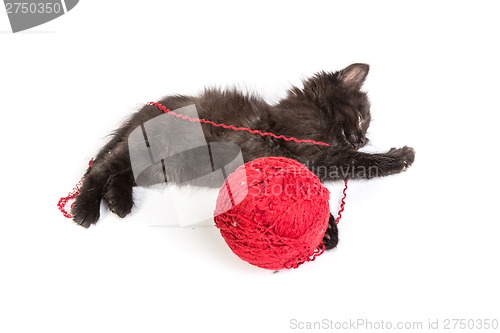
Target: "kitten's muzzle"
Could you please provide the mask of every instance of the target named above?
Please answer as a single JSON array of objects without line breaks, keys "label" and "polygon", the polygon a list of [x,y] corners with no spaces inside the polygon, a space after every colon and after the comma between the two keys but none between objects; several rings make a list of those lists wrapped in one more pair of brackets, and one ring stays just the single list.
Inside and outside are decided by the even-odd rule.
[{"label": "kitten's muzzle", "polygon": [[368,141],[369,140],[365,137],[352,134],[347,139],[348,142],[355,148],[360,148],[366,145]]}]

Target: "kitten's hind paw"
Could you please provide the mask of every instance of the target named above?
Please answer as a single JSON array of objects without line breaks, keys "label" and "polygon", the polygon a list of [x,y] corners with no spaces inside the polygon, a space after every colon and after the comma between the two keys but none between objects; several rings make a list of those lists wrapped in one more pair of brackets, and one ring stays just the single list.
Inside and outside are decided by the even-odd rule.
[{"label": "kitten's hind paw", "polygon": [[96,223],[99,219],[100,215],[100,200],[87,200],[78,196],[72,208],[71,213],[73,217],[73,221],[79,225],[83,227],[87,228],[91,225]]},{"label": "kitten's hind paw", "polygon": [[134,205],[131,179],[126,175],[120,175],[111,179],[105,194],[104,199],[107,203],[110,210],[121,218],[123,218],[130,213]]},{"label": "kitten's hind paw", "polygon": [[110,210],[115,214],[121,218],[123,218],[131,212],[133,205],[133,201],[131,200],[126,199],[122,197],[112,196],[113,197],[108,196],[104,196],[106,197],[104,198],[107,203]]},{"label": "kitten's hind paw", "polygon": [[338,234],[337,223],[336,225],[335,219],[332,214],[330,214],[329,223],[328,227],[326,231],[323,239],[323,243],[325,246],[326,250],[330,250],[336,247],[339,241]]}]

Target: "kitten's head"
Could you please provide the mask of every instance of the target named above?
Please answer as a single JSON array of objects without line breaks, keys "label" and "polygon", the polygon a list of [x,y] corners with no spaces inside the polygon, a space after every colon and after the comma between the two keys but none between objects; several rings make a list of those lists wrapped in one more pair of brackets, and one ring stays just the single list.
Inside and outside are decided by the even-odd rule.
[{"label": "kitten's head", "polygon": [[361,89],[369,70],[369,66],[365,64],[353,64],[340,71],[336,72],[321,72],[305,81],[303,89],[293,88],[290,93],[283,106],[288,108],[292,107],[296,117],[302,119],[302,129],[296,128],[303,136],[330,143],[332,147],[351,149],[357,149],[363,147],[368,141],[366,133],[370,124],[370,103],[366,94]]},{"label": "kitten's head", "polygon": [[320,127],[327,126],[321,130],[327,134],[326,139],[334,146],[352,149],[357,149],[365,145],[368,141],[366,134],[371,119],[370,112],[370,104],[366,93],[360,90],[369,71],[369,66],[366,64],[353,64],[340,71],[336,72],[322,72],[305,81],[302,92],[305,97],[320,110],[319,115],[321,122]]}]

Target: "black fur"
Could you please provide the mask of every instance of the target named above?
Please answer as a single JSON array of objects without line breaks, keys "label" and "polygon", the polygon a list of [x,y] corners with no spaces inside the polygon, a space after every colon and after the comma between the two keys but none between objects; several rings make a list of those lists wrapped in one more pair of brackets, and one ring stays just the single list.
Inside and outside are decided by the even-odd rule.
[{"label": "black fur", "polygon": [[[329,143],[330,147],[289,142],[239,131],[234,131],[203,124],[202,128],[207,142],[232,142],[239,146],[245,162],[264,156],[282,156],[295,159],[304,164],[323,181],[346,179],[366,179],[399,173],[413,164],[415,153],[411,147],[393,148],[386,153],[371,154],[357,151],[367,143],[366,132],[370,122],[370,105],[366,93],[360,90],[369,70],[369,66],[365,64],[354,64],[338,72],[321,72],[305,81],[303,88],[294,87],[288,91],[288,96],[275,105],[270,105],[258,96],[246,94],[233,90],[223,91],[210,88],[198,96],[169,96],[158,101],[171,110],[194,104],[200,117],[216,122],[235,125],[302,139],[311,139]],[[100,150],[91,168],[87,170],[81,190],[72,209],[75,222],[87,228],[99,220],[99,208],[102,198],[106,201],[110,209],[120,217],[126,216],[133,208],[132,188],[136,183],[131,168],[128,143],[128,136],[136,128],[145,122],[163,113],[156,106],[146,105],[115,132],[113,138]],[[168,172],[170,182],[180,182],[196,169],[209,172],[211,166],[192,163],[188,166],[171,166]],[[331,224],[324,241],[328,249],[335,247],[338,240],[335,223]],[[155,182],[165,179],[160,177]]]}]

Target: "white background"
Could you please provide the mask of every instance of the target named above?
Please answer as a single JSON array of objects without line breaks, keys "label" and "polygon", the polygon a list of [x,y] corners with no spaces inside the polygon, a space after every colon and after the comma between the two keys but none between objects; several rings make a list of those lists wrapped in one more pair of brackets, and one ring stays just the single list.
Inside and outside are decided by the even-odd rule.
[{"label": "white background", "polygon": [[[500,318],[498,185],[498,82],[500,53],[498,49],[498,6],[495,1],[352,1],[346,2],[324,1],[84,1],[63,17],[23,33],[11,34],[7,14],[0,14],[0,120],[2,215],[0,229],[0,332],[291,332],[290,319],[301,321],[367,319],[374,322],[423,321],[425,329],[429,319],[466,318]],[[281,98],[289,86],[320,70],[338,70],[356,61],[372,65],[365,87],[371,97],[373,121],[370,130],[372,150],[411,145],[418,151],[415,164],[408,172],[380,180],[351,182],[338,248],[295,270],[274,273],[248,265],[232,254],[215,227],[151,227],[173,218],[164,192],[136,190],[137,205],[130,217],[122,220],[104,210],[97,226],[85,230],[61,216],[56,207],[57,200],[71,189],[109,133],[142,104],[169,94],[195,94],[206,86],[236,86],[263,94],[271,102]],[[332,211],[336,211],[342,184],[330,184]]]}]

